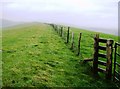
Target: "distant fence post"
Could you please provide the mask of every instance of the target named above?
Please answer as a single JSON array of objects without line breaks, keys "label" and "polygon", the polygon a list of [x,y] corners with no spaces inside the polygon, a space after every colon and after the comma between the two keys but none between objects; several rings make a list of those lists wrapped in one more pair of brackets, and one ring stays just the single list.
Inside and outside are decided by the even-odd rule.
[{"label": "distant fence post", "polygon": [[58,33],[60,36],[60,26],[58,29]]},{"label": "distant fence post", "polygon": [[60,26],[58,26],[58,34],[60,34]]},{"label": "distant fence post", "polygon": [[94,38],[94,52],[93,65],[93,71],[95,75],[98,75],[98,53],[99,41],[99,34],[96,34]]},{"label": "distant fence post", "polygon": [[56,32],[58,28],[58,27],[56,24]]},{"label": "distant fence post", "polygon": [[80,53],[80,45],[81,37],[82,33],[79,34],[78,46],[78,54],[77,55],[81,54]]},{"label": "distant fence post", "polygon": [[54,29],[55,31],[57,27],[55,26],[57,25],[54,25]]},{"label": "distant fence post", "polygon": [[61,37],[61,27],[59,27],[59,34]]},{"label": "distant fence post", "polygon": [[70,27],[68,27],[67,38],[67,43],[69,43],[69,31]]},{"label": "distant fence post", "polygon": [[74,33],[72,31],[72,39],[71,43],[72,41],[71,45],[71,49],[75,48],[74,47]]},{"label": "distant fence post", "polygon": [[57,28],[57,27],[54,23],[53,27],[56,32]]},{"label": "distant fence post", "polygon": [[106,79],[111,80],[112,76],[112,59],[113,45],[113,40],[107,40],[106,47],[107,54],[107,58],[106,71]]},{"label": "distant fence post", "polygon": [[63,36],[66,43],[66,41],[67,37],[65,36],[67,36],[65,26],[63,30]]},{"label": "distant fence post", "polygon": [[62,36],[64,39],[64,28],[63,26]]},{"label": "distant fence post", "polygon": [[59,33],[59,26],[57,26],[57,33]]},{"label": "distant fence post", "polygon": [[63,31],[63,27],[61,27],[61,36],[62,38]]},{"label": "distant fence post", "polygon": [[55,31],[55,25],[53,24],[52,26]]}]

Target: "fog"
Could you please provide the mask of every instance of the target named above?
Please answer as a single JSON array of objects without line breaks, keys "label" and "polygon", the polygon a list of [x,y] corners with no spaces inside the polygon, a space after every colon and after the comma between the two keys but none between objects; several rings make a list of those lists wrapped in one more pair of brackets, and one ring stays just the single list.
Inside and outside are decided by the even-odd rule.
[{"label": "fog", "polygon": [[5,19],[17,22],[22,22],[20,21],[27,22],[32,22],[36,21],[40,22],[51,23],[61,24],[68,25],[76,27],[83,28],[106,33],[115,34],[117,35],[118,29],[118,2],[119,0],[79,0],[27,0],[23,1],[17,0],[3,0],[5,1],[0,1],[0,5],[2,14],[0,14],[0,18],[3,19]]}]

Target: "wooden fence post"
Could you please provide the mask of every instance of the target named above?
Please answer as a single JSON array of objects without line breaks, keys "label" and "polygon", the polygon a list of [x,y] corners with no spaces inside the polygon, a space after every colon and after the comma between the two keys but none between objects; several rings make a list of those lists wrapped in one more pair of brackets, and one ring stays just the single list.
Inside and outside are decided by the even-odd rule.
[{"label": "wooden fence post", "polygon": [[63,31],[63,27],[61,27],[61,36],[62,38]]},{"label": "wooden fence post", "polygon": [[60,27],[58,27],[58,33],[60,36]]},{"label": "wooden fence post", "polygon": [[60,28],[58,28],[58,33],[60,36]]},{"label": "wooden fence post", "polygon": [[61,37],[61,27],[59,27],[59,34]]},{"label": "wooden fence post", "polygon": [[79,34],[78,46],[78,55],[77,53],[78,57],[80,53],[80,45],[81,37],[82,33]]},{"label": "wooden fence post", "polygon": [[71,49],[75,48],[74,47],[74,33],[72,31],[72,39],[71,43],[72,41],[71,45]]},{"label": "wooden fence post", "polygon": [[55,30],[57,30],[57,25],[55,25]]},{"label": "wooden fence post", "polygon": [[116,63],[116,55],[117,51],[116,53],[117,49],[117,44],[115,42],[115,46],[114,49],[115,47],[114,56],[114,72],[113,77],[113,81],[115,81],[115,75]]},{"label": "wooden fence post", "polygon": [[95,75],[98,75],[98,53],[99,41],[99,34],[96,34],[94,38],[94,52],[93,65],[93,71]]},{"label": "wooden fence post", "polygon": [[69,31],[70,27],[68,27],[67,38],[67,43],[69,43]]},{"label": "wooden fence post", "polygon": [[61,26],[59,29],[59,34],[61,37]]},{"label": "wooden fence post", "polygon": [[54,25],[54,29],[56,32],[56,25]]},{"label": "wooden fence post", "polygon": [[58,26],[54,25],[54,30],[57,31],[57,27]]},{"label": "wooden fence post", "polygon": [[53,28],[55,31],[55,25],[53,23]]},{"label": "wooden fence post", "polygon": [[63,29],[62,34],[63,40],[64,38],[64,26]]},{"label": "wooden fence post", "polygon": [[67,37],[65,36],[67,36],[65,27],[64,26],[63,35],[65,42],[66,40]]},{"label": "wooden fence post", "polygon": [[59,35],[59,26],[57,26],[57,32]]},{"label": "wooden fence post", "polygon": [[106,46],[108,47],[106,48],[107,54],[107,58],[106,71],[106,79],[111,80],[112,76],[112,59],[113,45],[113,40],[107,40]]}]

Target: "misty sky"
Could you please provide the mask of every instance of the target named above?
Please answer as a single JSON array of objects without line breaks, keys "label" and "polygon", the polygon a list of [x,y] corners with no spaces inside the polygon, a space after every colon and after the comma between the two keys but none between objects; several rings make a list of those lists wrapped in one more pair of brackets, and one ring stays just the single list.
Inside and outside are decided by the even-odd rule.
[{"label": "misty sky", "polygon": [[66,24],[81,27],[90,27],[105,28],[113,30],[117,30],[118,26],[118,1],[120,0],[4,0],[0,1],[0,8],[2,5],[2,14],[0,14],[0,18],[2,18],[15,21],[32,21],[49,22],[61,24]]}]

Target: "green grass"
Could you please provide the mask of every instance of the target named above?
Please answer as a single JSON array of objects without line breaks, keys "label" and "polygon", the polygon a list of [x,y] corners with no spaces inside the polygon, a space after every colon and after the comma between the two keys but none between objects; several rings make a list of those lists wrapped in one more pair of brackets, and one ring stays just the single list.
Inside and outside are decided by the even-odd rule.
[{"label": "green grass", "polygon": [[[115,85],[114,83],[106,81],[105,79],[101,77],[96,79],[93,75],[89,64],[83,64],[81,60],[82,60],[87,57],[91,57],[93,52],[92,48],[93,46],[93,39],[89,37],[92,34],[94,34],[94,32],[84,31],[86,30],[80,30],[73,28],[72,29],[75,33],[75,40],[77,43],[77,37],[79,33],[80,32],[84,33],[82,34],[81,49],[82,57],[76,56],[74,51],[73,53],[69,48],[70,44],[65,44],[63,39],[55,32],[51,26],[42,24],[36,25],[34,23],[34,25],[22,27],[8,28],[5,30],[3,30],[2,47],[2,64],[3,62],[2,69],[3,73],[2,74],[2,86],[5,87],[57,87],[93,87],[97,88],[104,87],[114,87]],[[117,37],[110,35],[101,34],[101,37],[111,37],[116,40],[118,38]]]}]

